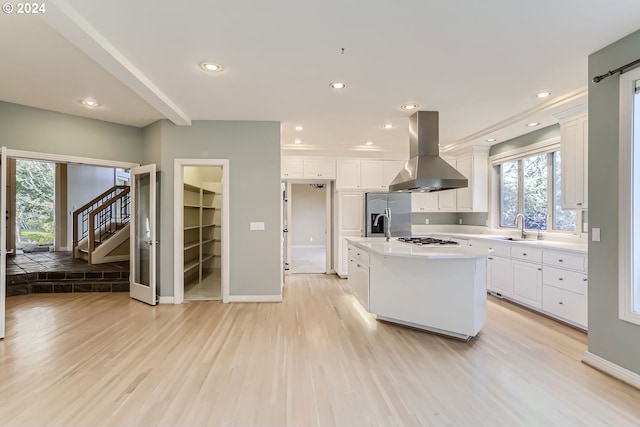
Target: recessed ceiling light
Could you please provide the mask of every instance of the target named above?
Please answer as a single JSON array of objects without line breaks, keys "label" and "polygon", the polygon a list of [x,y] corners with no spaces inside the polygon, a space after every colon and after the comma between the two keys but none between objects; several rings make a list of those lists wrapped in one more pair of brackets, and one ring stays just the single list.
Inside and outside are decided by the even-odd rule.
[{"label": "recessed ceiling light", "polygon": [[528,127],[534,127],[540,125],[540,123],[538,122],[530,122],[532,123],[528,123],[527,126]]},{"label": "recessed ceiling light", "polygon": [[330,87],[334,89],[342,89],[346,87],[346,84],[341,82],[334,82],[330,84]]},{"label": "recessed ceiling light", "polygon": [[217,72],[223,71],[223,67],[221,65],[211,62],[204,62],[202,63],[201,64],[201,68],[206,71]]},{"label": "recessed ceiling light", "polygon": [[301,142],[301,140],[299,139],[295,139],[294,142],[296,144],[300,144]]},{"label": "recessed ceiling light", "polygon": [[401,106],[401,109],[410,111],[411,110],[417,109],[419,106],[418,104],[412,103],[408,103],[410,104],[405,104]]},{"label": "recessed ceiling light", "polygon": [[95,108],[99,106],[100,104],[95,100],[91,98],[86,98],[79,102],[83,105],[90,108]]},{"label": "recessed ceiling light", "polygon": [[299,125],[297,125],[296,127],[295,125],[295,130],[297,131],[301,131],[303,130],[303,126]]},{"label": "recessed ceiling light", "polygon": [[536,95],[539,98],[545,98],[551,95],[552,93],[553,92],[543,91],[545,92],[541,92]]},{"label": "recessed ceiling light", "polygon": [[395,125],[391,123],[388,123],[381,126],[385,129],[391,129],[395,127]]},{"label": "recessed ceiling light", "polygon": [[366,145],[370,146],[373,145],[373,141],[368,141],[367,140]]},{"label": "recessed ceiling light", "polygon": [[496,138],[490,138],[486,139],[486,142],[495,142],[496,140]]}]

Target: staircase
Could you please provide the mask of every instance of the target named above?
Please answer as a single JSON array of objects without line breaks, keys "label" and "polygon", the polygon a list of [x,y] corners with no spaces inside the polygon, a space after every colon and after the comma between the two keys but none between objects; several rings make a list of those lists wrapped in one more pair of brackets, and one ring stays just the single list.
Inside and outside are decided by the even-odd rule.
[{"label": "staircase", "polygon": [[131,213],[130,186],[114,186],[75,211],[73,215],[73,257],[86,260],[90,264],[97,264],[129,260],[129,225]]}]

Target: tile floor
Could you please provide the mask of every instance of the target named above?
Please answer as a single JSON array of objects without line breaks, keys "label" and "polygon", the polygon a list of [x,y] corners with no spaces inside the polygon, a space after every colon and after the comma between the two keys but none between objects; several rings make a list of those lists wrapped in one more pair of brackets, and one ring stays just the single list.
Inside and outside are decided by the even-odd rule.
[{"label": "tile floor", "polygon": [[11,296],[35,293],[102,292],[129,292],[129,262],[123,262],[91,265],[81,259],[73,259],[70,252],[37,252],[7,256],[6,267],[6,295]]}]

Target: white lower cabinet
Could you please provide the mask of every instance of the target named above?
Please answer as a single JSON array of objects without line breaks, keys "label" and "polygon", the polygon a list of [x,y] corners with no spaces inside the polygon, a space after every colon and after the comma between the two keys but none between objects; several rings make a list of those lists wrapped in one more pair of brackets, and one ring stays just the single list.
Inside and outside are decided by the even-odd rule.
[{"label": "white lower cabinet", "polygon": [[492,255],[488,257],[488,274],[489,276],[487,281],[489,290],[502,296],[511,297],[513,294],[513,283],[511,271],[511,260],[508,258]]},{"label": "white lower cabinet", "polygon": [[536,247],[532,247],[529,243],[508,245],[502,244],[491,244],[492,253],[488,256],[487,277],[487,289],[497,295],[541,311],[546,314],[582,328],[587,329],[587,305],[588,283],[586,255],[578,253]]},{"label": "white lower cabinet", "polygon": [[366,310],[369,311],[369,253],[352,245],[348,245],[348,249],[347,251],[349,255],[348,268],[348,283],[355,297]]},{"label": "white lower cabinet", "polygon": [[542,265],[540,264],[525,262],[517,260],[512,260],[513,287],[513,298],[527,305],[537,308],[542,308]]},{"label": "white lower cabinet", "polygon": [[546,312],[581,326],[587,327],[587,311],[586,296],[552,286],[543,285],[543,300],[542,309]]}]

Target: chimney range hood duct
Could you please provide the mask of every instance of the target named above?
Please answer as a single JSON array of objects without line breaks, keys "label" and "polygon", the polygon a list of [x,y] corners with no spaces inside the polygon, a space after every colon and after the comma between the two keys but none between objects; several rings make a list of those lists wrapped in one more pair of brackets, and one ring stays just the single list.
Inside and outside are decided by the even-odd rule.
[{"label": "chimney range hood duct", "polygon": [[439,144],[438,111],[419,111],[410,116],[409,122],[410,144],[410,158],[389,186],[389,191],[402,192],[428,192],[468,187],[468,180],[458,171],[439,156]]}]

